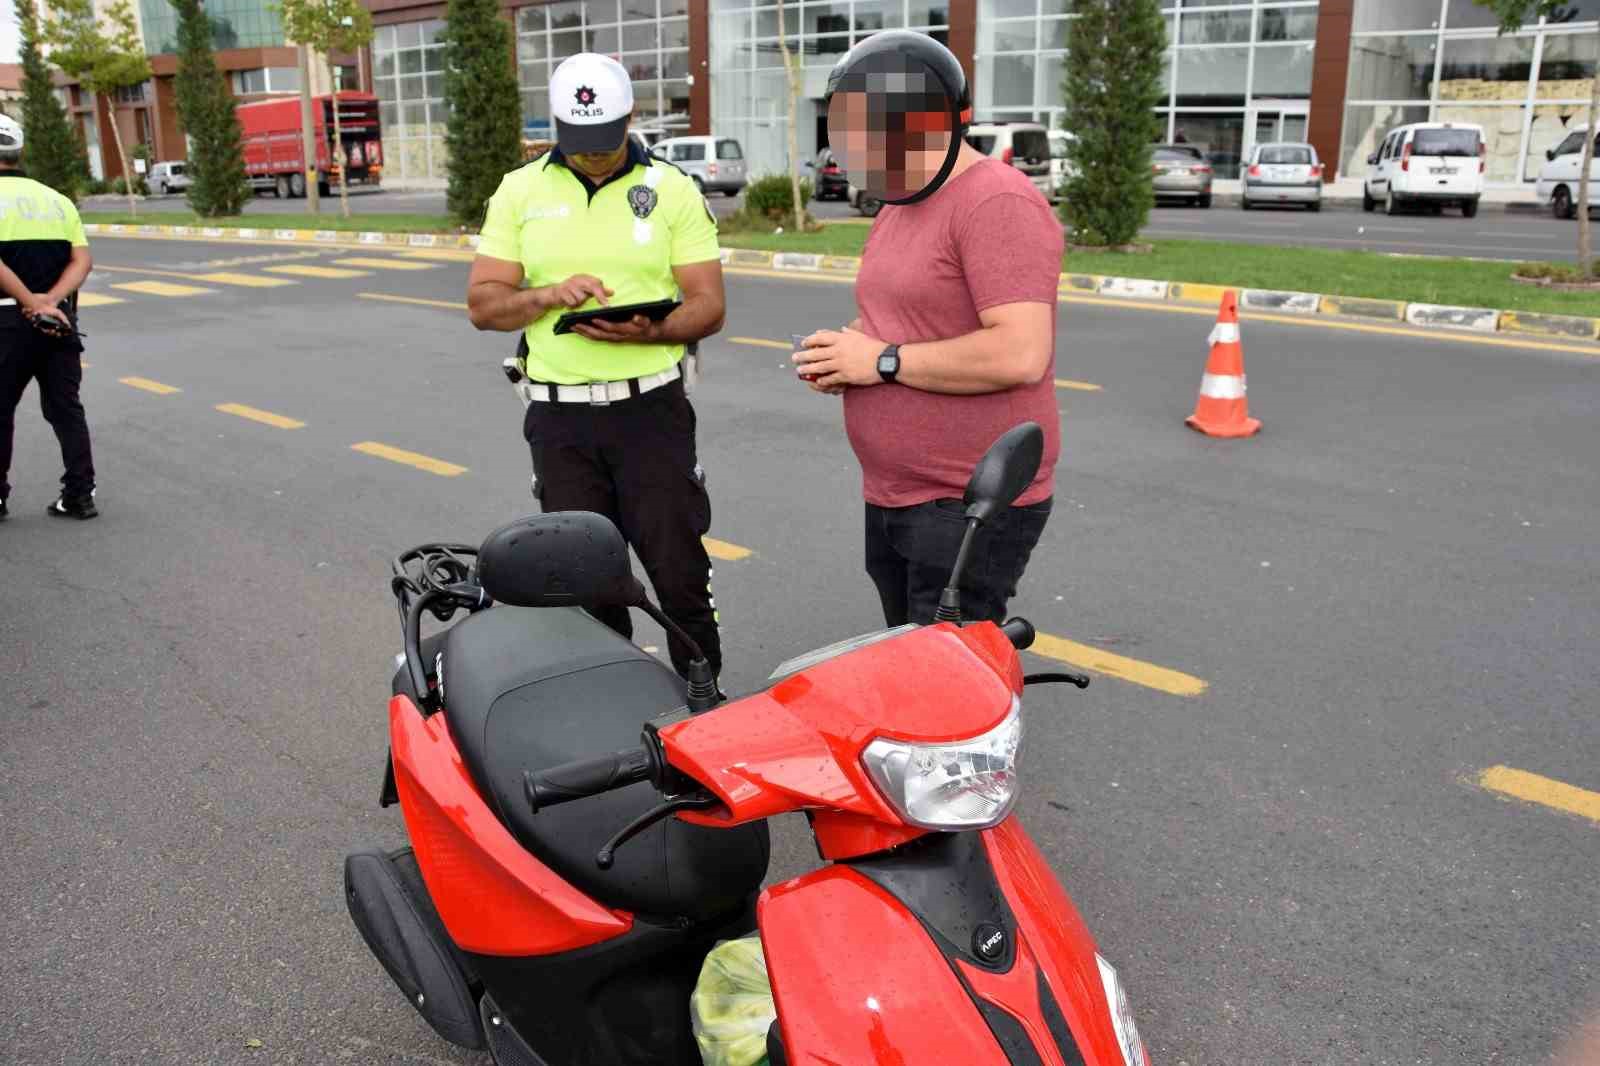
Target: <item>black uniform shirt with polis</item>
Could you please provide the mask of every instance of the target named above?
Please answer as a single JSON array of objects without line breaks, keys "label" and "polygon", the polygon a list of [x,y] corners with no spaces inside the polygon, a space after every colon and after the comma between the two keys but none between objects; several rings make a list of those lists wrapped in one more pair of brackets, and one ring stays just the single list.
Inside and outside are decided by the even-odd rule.
[{"label": "black uniform shirt with polis", "polygon": [[0,260],[34,293],[45,293],[55,284],[70,262],[73,247],[88,245],[78,212],[70,200],[50,188],[15,171],[0,171]]},{"label": "black uniform shirt with polis", "polygon": [[[491,200],[476,252],[481,255],[521,264],[529,286],[554,285],[576,274],[592,274],[613,290],[611,304],[629,304],[677,297],[678,289],[672,268],[719,259],[716,225],[703,197],[690,178],[670,164],[650,158],[631,144],[624,170],[596,187],[567,165],[558,149],[508,174]],[[575,333],[553,334],[560,313],[552,310],[526,329],[528,378],[536,381],[570,384],[638,378],[666,371],[684,356],[683,344],[621,344],[589,340]]]}]

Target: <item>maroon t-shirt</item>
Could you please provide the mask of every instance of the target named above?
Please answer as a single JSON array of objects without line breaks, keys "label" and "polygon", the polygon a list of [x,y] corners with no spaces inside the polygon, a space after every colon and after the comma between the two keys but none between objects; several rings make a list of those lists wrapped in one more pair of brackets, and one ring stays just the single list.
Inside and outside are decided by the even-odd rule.
[{"label": "maroon t-shirt", "polygon": [[[1062,228],[1042,195],[1018,169],[987,158],[966,170],[922,203],[884,206],[869,233],[855,289],[862,330],[872,337],[901,345],[953,339],[981,329],[980,311],[1020,301],[1056,304],[1064,242]],[[1052,336],[1051,366],[1039,382],[989,394],[955,395],[921,391],[898,383],[848,389],[845,394],[846,429],[863,471],[865,501],[881,507],[902,507],[962,496],[974,465],[1000,435],[1022,421],[1037,421],[1045,432],[1045,451],[1036,480],[1016,502],[1022,506],[1050,498],[1060,441]]]}]

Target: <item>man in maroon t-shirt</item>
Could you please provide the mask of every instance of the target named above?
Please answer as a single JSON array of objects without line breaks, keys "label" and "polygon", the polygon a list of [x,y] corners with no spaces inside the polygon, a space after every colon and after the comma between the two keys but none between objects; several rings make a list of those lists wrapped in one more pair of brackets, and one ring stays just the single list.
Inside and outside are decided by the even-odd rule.
[{"label": "man in maroon t-shirt", "polygon": [[[847,157],[887,160],[889,177],[868,175],[889,193],[869,235],[855,289],[859,317],[843,330],[811,333],[793,359],[815,391],[843,394],[848,437],[862,467],[866,505],[866,567],[880,593],[887,623],[931,622],[966,525],[961,500],[972,468],[995,440],[1019,422],[1036,421],[1045,431],[1045,451],[1036,479],[1009,510],[982,528],[962,591],[964,615],[1000,621],[1049,516],[1060,437],[1054,378],[1054,325],[1064,234],[1045,199],[1020,171],[951,138],[962,122],[960,108],[896,114],[870,91],[853,91],[848,67],[860,46],[836,67],[829,113],[830,139]],[[924,36],[905,33],[911,70],[934,43]],[[961,70],[952,55],[946,69]]]}]

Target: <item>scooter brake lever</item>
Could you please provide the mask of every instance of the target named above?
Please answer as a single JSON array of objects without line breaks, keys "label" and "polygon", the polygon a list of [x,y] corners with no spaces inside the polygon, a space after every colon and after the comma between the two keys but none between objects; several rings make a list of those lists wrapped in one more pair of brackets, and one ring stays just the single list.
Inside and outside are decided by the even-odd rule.
[{"label": "scooter brake lever", "polygon": [[1048,683],[1068,683],[1085,690],[1090,684],[1091,678],[1086,675],[1068,671],[1027,674],[1023,680],[1024,685]]},{"label": "scooter brake lever", "polygon": [[709,793],[698,792],[672,799],[645,812],[626,825],[601,847],[596,856],[596,864],[602,870],[608,870],[613,866],[615,853],[622,845],[653,824],[682,811],[710,809],[719,805],[721,801]]}]

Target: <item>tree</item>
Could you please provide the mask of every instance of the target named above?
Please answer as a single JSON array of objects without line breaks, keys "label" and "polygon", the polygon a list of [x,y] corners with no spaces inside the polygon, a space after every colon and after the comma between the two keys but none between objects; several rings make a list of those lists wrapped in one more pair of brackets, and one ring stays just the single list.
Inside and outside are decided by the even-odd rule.
[{"label": "tree", "polygon": [[[281,7],[286,38],[322,55],[331,85],[338,89],[331,57],[334,52],[348,53],[357,51],[370,43],[373,37],[372,15],[356,0],[283,0]],[[332,108],[334,125],[334,164],[338,169],[342,217],[350,217],[347,189],[347,162],[336,91]],[[302,84],[302,94],[309,92],[308,86]]]},{"label": "tree", "polygon": [[214,21],[201,8],[200,0],[170,0],[178,15],[178,68],[174,84],[180,121],[189,139],[188,172],[191,182],[186,196],[191,207],[201,218],[238,214],[252,193],[244,168],[241,131],[232,96],[216,64],[213,48]]},{"label": "tree", "polygon": [[804,203],[801,197],[801,185],[799,172],[796,102],[801,90],[801,75],[798,61],[790,51],[786,36],[785,9],[781,1],[777,9],[778,19],[778,42],[786,77],[786,117],[788,169],[793,199],[793,221],[795,232],[804,233]]},{"label": "tree", "polygon": [[88,172],[69,118],[52,84],[50,68],[40,52],[41,27],[33,0],[17,0],[16,9],[20,30],[19,50],[23,75],[22,123],[24,131],[24,164],[32,177],[74,200],[78,199],[86,184]]},{"label": "tree", "polygon": [[447,200],[450,213],[463,225],[478,224],[503,175],[522,164],[520,94],[512,59],[510,26],[500,18],[498,0],[449,0],[444,38],[445,98],[449,111],[445,145],[450,159]]},{"label": "tree", "polygon": [[1069,157],[1076,171],[1067,183],[1062,213],[1077,243],[1115,246],[1130,243],[1145,223],[1154,204],[1150,149],[1161,130],[1154,109],[1162,100],[1161,73],[1167,35],[1158,0],[1077,0],[1070,25],[1063,88],[1065,108],[1064,126],[1077,137],[1069,143]]},{"label": "tree", "polygon": [[[1592,277],[1596,271],[1589,218],[1591,201],[1592,171],[1596,136],[1600,134],[1600,64],[1591,73],[1591,91],[1588,109],[1587,132],[1580,166],[1577,210],[1579,222],[1578,251],[1580,276]],[[1476,0],[1497,15],[1501,35],[1516,32],[1542,15],[1554,21],[1570,21],[1573,15],[1572,0]],[[1597,45],[1600,45],[1600,31],[1597,31]]]},{"label": "tree", "polygon": [[97,18],[93,0],[52,0],[53,19],[45,25],[43,37],[52,47],[51,60],[86,91],[98,99],[105,98],[129,201],[130,213],[137,214],[137,203],[128,155],[124,147],[114,108],[117,92],[139,86],[151,78],[152,70],[140,40],[135,17],[127,0],[115,0],[103,8],[103,21]]}]

